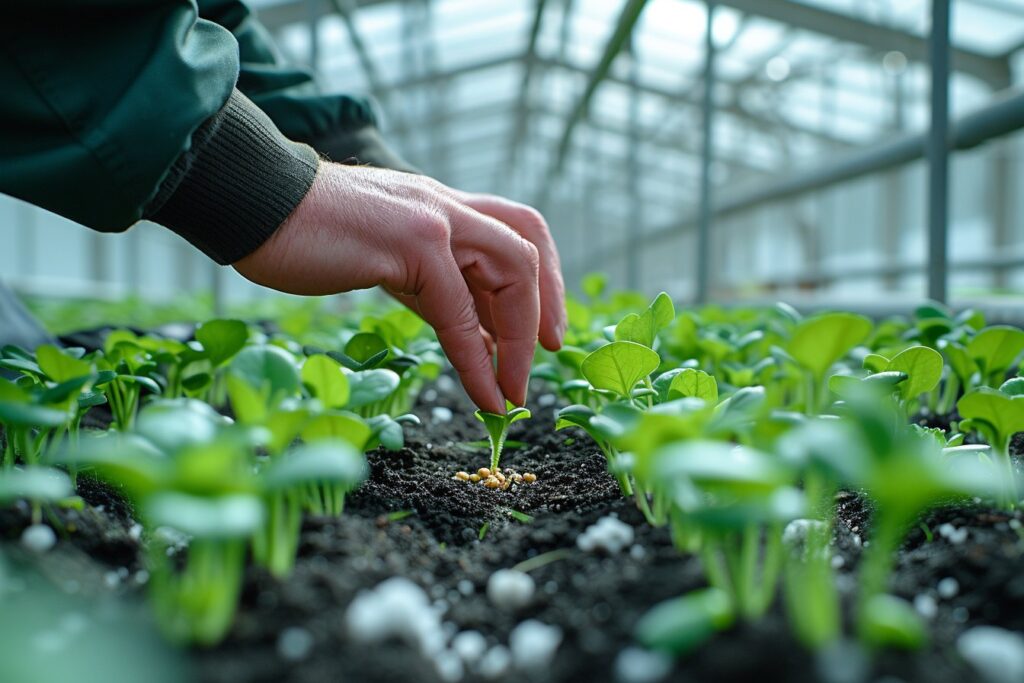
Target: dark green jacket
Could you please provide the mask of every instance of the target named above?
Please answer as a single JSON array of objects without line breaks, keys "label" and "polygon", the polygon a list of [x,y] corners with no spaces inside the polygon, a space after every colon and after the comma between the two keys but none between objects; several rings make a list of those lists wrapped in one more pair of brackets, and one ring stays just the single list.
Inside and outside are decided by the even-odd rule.
[{"label": "dark green jacket", "polygon": [[360,98],[321,95],[308,72],[283,66],[267,34],[240,0],[145,0],[7,0],[0,31],[0,190],[100,231],[123,231],[144,216],[169,226],[224,264],[250,253],[284,220],[308,189],[316,169],[317,157],[302,141],[338,161],[353,155],[360,161],[402,168],[402,162],[379,143],[369,102]]}]

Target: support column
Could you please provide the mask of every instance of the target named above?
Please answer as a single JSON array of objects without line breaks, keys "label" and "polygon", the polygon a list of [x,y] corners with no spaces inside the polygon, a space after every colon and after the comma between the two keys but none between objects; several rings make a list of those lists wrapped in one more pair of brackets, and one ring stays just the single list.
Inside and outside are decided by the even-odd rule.
[{"label": "support column", "polygon": [[713,159],[713,141],[715,70],[716,49],[713,31],[715,8],[714,0],[708,0],[706,8],[706,20],[703,75],[704,91],[702,106],[702,135],[701,158],[700,199],[696,256],[696,304],[705,304],[708,300],[710,289],[710,274],[712,211],[711,167]]},{"label": "support column", "polygon": [[944,303],[948,300],[948,214],[949,98],[950,0],[932,0],[932,23],[929,47],[931,70],[931,122],[927,143],[927,154],[929,166],[928,205],[928,248],[927,295],[933,300]]}]

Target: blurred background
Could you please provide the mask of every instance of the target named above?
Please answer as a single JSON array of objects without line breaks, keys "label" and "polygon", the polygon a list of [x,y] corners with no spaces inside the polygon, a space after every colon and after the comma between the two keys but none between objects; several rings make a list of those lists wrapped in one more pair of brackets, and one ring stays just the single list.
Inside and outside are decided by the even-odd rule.
[{"label": "blurred background", "polygon": [[[544,210],[561,249],[567,280],[573,286],[586,271],[606,270],[612,286],[667,291],[685,302],[774,300],[871,306],[907,306],[929,296],[958,305],[1024,306],[1024,252],[1024,0],[554,0],[251,0],[288,60],[314,69],[326,90],[372,94],[383,112],[383,131],[395,147],[422,170],[457,188],[505,194]],[[0,197],[0,273],[24,293],[117,298],[129,293],[159,302],[189,292],[212,292],[220,303],[274,296],[211,264],[171,233],[145,223],[122,235],[98,235],[12,198]]]}]

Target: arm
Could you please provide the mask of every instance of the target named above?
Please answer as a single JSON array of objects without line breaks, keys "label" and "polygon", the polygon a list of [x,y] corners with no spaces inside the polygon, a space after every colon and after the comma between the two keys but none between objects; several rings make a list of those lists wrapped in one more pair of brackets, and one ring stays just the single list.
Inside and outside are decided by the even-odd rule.
[{"label": "arm", "polygon": [[289,138],[308,144],[330,159],[341,162],[349,161],[408,172],[419,172],[390,148],[381,137],[372,105],[367,98],[321,93],[311,72],[285,64],[270,35],[242,0],[198,0],[200,15],[231,31],[239,45],[240,62],[239,89],[270,116],[279,129]]},{"label": "arm", "polygon": [[[558,348],[565,323],[560,289],[541,297],[538,271],[558,265],[540,261],[551,240],[538,214],[516,204],[504,207],[511,217],[500,220],[470,206],[469,199],[425,177],[394,171],[320,163],[312,149],[286,139],[261,110],[235,89],[235,39],[223,28],[198,18],[190,0],[99,0],[48,4],[44,12],[31,0],[19,1],[0,28],[0,190],[99,230],[120,231],[146,216],[179,233],[220,263],[232,263],[245,276],[261,284],[297,294],[326,294],[379,285],[409,298],[434,329],[472,399],[486,411],[503,412],[503,394],[519,404],[525,399],[529,368],[538,335],[547,348]],[[498,346],[498,371],[495,375],[479,324],[490,324]]]},{"label": "arm", "polygon": [[[123,231],[145,216],[176,231],[221,264],[236,260],[259,247],[291,212],[311,186],[319,162],[313,150],[285,139],[257,108],[234,89],[238,71],[237,45],[231,33],[214,23],[200,19],[192,0],[106,0],[93,2],[16,0],[4,13],[0,33],[0,190],[100,231]],[[275,187],[276,193],[253,193],[258,187]]]}]

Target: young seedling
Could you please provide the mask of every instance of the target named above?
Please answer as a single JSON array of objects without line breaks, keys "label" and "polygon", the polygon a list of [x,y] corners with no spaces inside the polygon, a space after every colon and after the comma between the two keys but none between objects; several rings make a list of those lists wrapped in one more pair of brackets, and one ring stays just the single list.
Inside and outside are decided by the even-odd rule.
[{"label": "young seedling", "polygon": [[795,329],[785,351],[804,371],[803,403],[805,412],[810,415],[816,415],[822,410],[827,394],[825,383],[829,369],[855,346],[863,341],[872,329],[872,322],[866,317],[850,313],[830,313],[802,321]]},{"label": "young seedling", "polygon": [[795,479],[794,471],[768,453],[723,442],[693,440],[666,445],[653,454],[651,464],[657,476],[671,492],[672,524],[680,521],[701,532],[700,553],[709,584],[727,595],[734,615],[753,621],[763,615],[772,604],[783,564],[782,530],[786,523],[805,514],[805,498],[792,485]]},{"label": "young seedling", "polygon": [[20,499],[28,500],[31,505],[31,518],[33,524],[39,524],[42,519],[42,508],[44,504],[57,503],[73,496],[73,486],[68,476],[59,470],[47,467],[34,466],[23,468],[0,469],[0,505],[5,505]]},{"label": "young seedling", "polygon": [[960,429],[965,432],[976,431],[983,435],[990,446],[1000,469],[1003,484],[999,503],[1012,510],[1019,502],[1020,498],[1017,482],[1017,477],[1010,454],[1010,443],[1014,434],[1024,430],[1024,378],[1017,378],[1006,381],[998,391],[984,386],[968,393],[959,400],[957,407],[962,418]]},{"label": "young seedling", "polygon": [[0,425],[4,426],[5,442],[3,454],[2,467],[11,468],[19,460],[30,465],[38,463],[41,455],[46,449],[53,434],[71,419],[67,410],[61,410],[41,403],[43,392],[27,390],[7,380],[0,378]]},{"label": "young seedling", "polygon": [[490,472],[498,472],[500,459],[505,443],[509,428],[513,423],[531,417],[531,413],[526,407],[518,407],[506,400],[507,412],[504,414],[496,414],[478,410],[475,414],[476,418],[484,424],[487,431],[491,451],[490,466]]},{"label": "young seedling", "polygon": [[[343,508],[345,495],[365,479],[367,474],[366,461],[360,452],[345,441],[326,441],[300,446],[271,461],[259,476],[259,488],[262,492],[267,514],[266,520],[253,537],[253,554],[255,561],[265,567],[276,577],[284,578],[292,571],[297,553],[304,507],[317,507],[333,514],[340,514]],[[319,506],[311,506],[310,501],[319,501]]]}]

